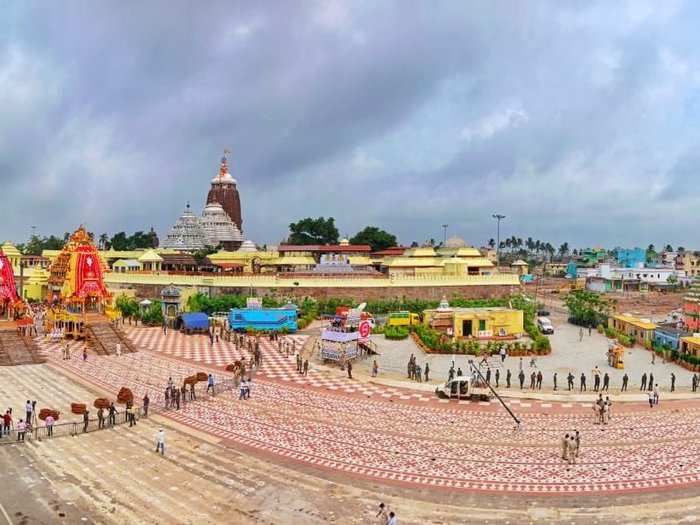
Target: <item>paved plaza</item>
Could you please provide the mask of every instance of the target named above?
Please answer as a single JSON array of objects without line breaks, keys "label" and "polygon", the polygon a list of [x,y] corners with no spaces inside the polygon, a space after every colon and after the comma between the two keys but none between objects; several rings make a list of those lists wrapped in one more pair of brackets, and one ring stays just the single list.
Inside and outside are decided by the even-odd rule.
[{"label": "paved plaza", "polygon": [[[255,378],[250,401],[241,401],[234,390],[141,421],[133,430],[127,427],[0,448],[12,473],[25,472],[22,483],[30,483],[56,505],[27,511],[5,497],[1,504],[22,516],[66,516],[91,522],[181,523],[184,514],[193,522],[222,522],[235,515],[240,523],[367,523],[379,498],[401,510],[402,523],[551,522],[589,523],[592,515],[601,523],[621,520],[672,523],[681,515],[667,498],[687,498],[687,505],[698,505],[700,481],[700,420],[696,400],[673,400],[652,409],[640,402],[617,403],[609,425],[595,424],[589,403],[509,398],[507,402],[524,422],[519,431],[499,404],[442,401],[429,391],[370,383],[315,366],[307,377],[297,374],[293,357],[281,355],[272,343],[262,340],[263,363]],[[123,385],[133,390],[137,400],[148,391],[154,411],[163,403],[162,392],[169,376],[177,383],[197,371],[213,372],[220,382],[232,377],[222,369],[232,359],[242,356],[231,343],[210,343],[203,337],[139,327],[128,329],[139,353],[63,360],[59,345],[39,341],[49,364],[0,369],[0,395],[12,401],[20,414],[25,396],[62,411],[62,420],[80,419],[70,414],[70,402],[89,402],[99,394],[113,397]],[[580,430],[583,448],[576,464],[565,463],[560,456],[560,440],[565,431]],[[159,426],[167,427],[170,451],[163,460],[152,452],[153,435]],[[151,518],[143,518],[143,506],[155,509]],[[602,500],[611,505],[604,511],[596,507]],[[296,335],[300,348],[307,336]],[[595,345],[593,337],[581,344]]]},{"label": "paved plaza", "polygon": [[[652,365],[652,353],[639,345],[625,350],[625,367],[623,371],[609,366],[607,360],[608,338],[594,330],[590,336],[585,329],[583,339],[579,340],[579,327],[572,325],[560,318],[554,318],[555,332],[550,338],[553,350],[550,356],[536,356],[536,368],[530,368],[530,358],[522,357],[522,366],[526,376],[525,387],[529,386],[529,376],[532,371],[543,371],[543,389],[549,391],[553,388],[553,373],[558,373],[558,388],[560,392],[566,389],[566,378],[570,371],[575,375],[575,390],[579,392],[580,376],[583,371],[587,376],[587,391],[591,393],[593,386],[592,369],[597,366],[603,374],[607,372],[610,377],[610,392],[618,393],[622,383],[622,377],[626,372],[629,377],[629,393],[639,392],[642,373],[653,374],[662,392],[669,391],[671,372],[676,375],[676,391],[690,392],[692,373],[674,363],[663,363],[659,356]],[[378,347],[380,354],[377,358],[382,377],[405,379],[407,362],[411,354],[415,354],[419,365],[424,368],[425,362],[429,363],[432,382],[437,384],[445,381],[454,358],[455,366],[468,371],[468,360],[474,356],[433,355],[425,354],[410,338],[399,341],[391,341],[378,334],[372,338]],[[521,365],[519,357],[510,357],[505,360],[501,374],[501,387],[504,386],[505,370],[510,369],[513,375],[511,391],[516,389],[517,377]],[[371,360],[362,363],[358,368],[369,374],[371,364]]]}]

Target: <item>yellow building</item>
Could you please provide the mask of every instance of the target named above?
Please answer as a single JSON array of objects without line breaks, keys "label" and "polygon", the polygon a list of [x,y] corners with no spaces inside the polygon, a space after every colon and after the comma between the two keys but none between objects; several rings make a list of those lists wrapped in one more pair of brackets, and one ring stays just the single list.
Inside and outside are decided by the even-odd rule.
[{"label": "yellow building", "polygon": [[481,254],[477,249],[469,247],[440,248],[436,250],[432,247],[417,247],[406,250],[402,256],[386,257],[381,265],[390,276],[446,275],[450,276],[479,275],[491,274],[494,270],[494,264]]},{"label": "yellow building", "polygon": [[425,310],[423,314],[424,325],[446,333],[456,338],[474,338],[481,339],[504,338],[519,338],[524,332],[524,318],[523,311],[501,307],[465,308],[446,308],[442,307],[437,309]]},{"label": "yellow building", "polygon": [[639,344],[643,345],[654,340],[654,332],[658,325],[645,319],[641,319],[630,315],[619,314],[612,316],[609,320],[609,327],[630,337]]},{"label": "yellow building", "polygon": [[529,271],[529,267],[526,261],[519,259],[511,263],[511,267],[512,271],[518,275],[527,275]]},{"label": "yellow building", "polygon": [[694,336],[682,337],[680,341],[680,352],[690,354],[694,356],[700,356],[700,336]]}]

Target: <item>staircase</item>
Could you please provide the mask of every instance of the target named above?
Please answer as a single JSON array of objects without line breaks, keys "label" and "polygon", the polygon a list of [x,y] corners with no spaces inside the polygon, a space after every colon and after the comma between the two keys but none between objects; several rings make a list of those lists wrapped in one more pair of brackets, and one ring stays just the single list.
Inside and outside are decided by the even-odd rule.
[{"label": "staircase", "polygon": [[0,366],[7,366],[44,363],[45,359],[41,354],[38,347],[32,339],[23,337],[15,330],[2,330],[0,333]]},{"label": "staircase", "polygon": [[133,344],[122,331],[118,329],[110,322],[99,322],[95,323],[91,323],[86,326],[86,339],[88,344],[97,355],[112,355],[116,353],[116,345],[121,342],[121,353],[137,352]]}]

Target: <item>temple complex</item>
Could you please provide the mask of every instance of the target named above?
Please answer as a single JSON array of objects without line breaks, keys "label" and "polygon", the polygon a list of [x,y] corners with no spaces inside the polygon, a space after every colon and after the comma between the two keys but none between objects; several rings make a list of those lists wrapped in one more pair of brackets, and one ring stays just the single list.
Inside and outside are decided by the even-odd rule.
[{"label": "temple complex", "polygon": [[197,251],[209,247],[223,247],[224,250],[233,251],[240,247],[243,241],[240,199],[235,180],[228,171],[226,155],[222,159],[219,174],[212,179],[205,207],[200,218],[192,212],[188,203],[186,209],[171,229],[162,247],[186,251]]}]

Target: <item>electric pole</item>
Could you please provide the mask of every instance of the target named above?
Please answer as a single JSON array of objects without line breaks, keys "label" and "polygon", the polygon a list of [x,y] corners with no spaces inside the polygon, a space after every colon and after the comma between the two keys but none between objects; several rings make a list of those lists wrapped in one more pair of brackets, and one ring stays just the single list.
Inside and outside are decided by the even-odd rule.
[{"label": "electric pole", "polygon": [[500,214],[493,214],[491,217],[497,220],[497,247],[496,245],[497,253],[497,270],[500,265],[500,224],[501,220],[505,219],[507,216]]}]

